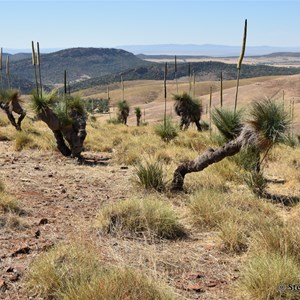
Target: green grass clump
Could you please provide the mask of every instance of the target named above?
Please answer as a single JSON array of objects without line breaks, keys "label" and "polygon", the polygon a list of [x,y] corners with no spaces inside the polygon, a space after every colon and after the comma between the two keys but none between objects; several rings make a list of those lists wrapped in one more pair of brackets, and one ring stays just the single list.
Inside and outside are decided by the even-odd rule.
[{"label": "green grass clump", "polygon": [[103,208],[99,213],[96,220],[96,226],[101,232],[113,234],[119,234],[154,237],[168,239],[172,239],[182,237],[186,234],[182,226],[179,222],[176,213],[171,206],[160,200],[149,198],[144,199],[129,199]]},{"label": "green grass clump", "polygon": [[168,142],[175,138],[178,134],[178,130],[176,126],[172,123],[171,119],[167,118],[166,121],[155,126],[155,133],[159,136],[165,141]]},{"label": "green grass clump", "polygon": [[169,289],[162,284],[158,284],[139,271],[124,267],[110,266],[103,265],[98,259],[93,250],[85,245],[75,244],[68,245],[64,244],[57,245],[49,251],[38,256],[29,267],[25,279],[25,286],[29,295],[33,295],[44,299],[67,300],[88,300],[93,299],[97,300],[142,299],[148,300],[161,299],[175,299],[174,295]]},{"label": "green grass clump", "polygon": [[164,174],[163,170],[162,165],[160,162],[146,162],[145,165],[144,165],[140,163],[136,166],[136,170],[137,182],[143,187],[148,190],[153,189],[157,191],[161,192],[165,190]]}]

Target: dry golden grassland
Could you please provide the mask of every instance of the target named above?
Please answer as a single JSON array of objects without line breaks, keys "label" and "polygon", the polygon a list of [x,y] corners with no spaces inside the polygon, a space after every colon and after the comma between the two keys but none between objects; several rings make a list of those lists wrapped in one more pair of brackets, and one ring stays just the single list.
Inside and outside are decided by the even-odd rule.
[{"label": "dry golden grassland", "polygon": [[[19,295],[56,299],[243,299],[300,299],[298,291],[279,289],[279,285],[300,284],[300,204],[296,203],[286,206],[279,202],[281,196],[300,197],[300,148],[281,145],[271,151],[263,165],[263,172],[268,182],[267,191],[279,200],[275,203],[254,195],[245,182],[246,172],[234,157],[226,159],[199,172],[186,175],[184,193],[172,194],[169,190],[174,170],[181,163],[195,158],[209,147],[218,148],[215,129],[210,137],[209,132],[199,132],[193,127],[166,143],[155,132],[154,123],[161,119],[161,109],[154,110],[155,104],[162,107],[160,91],[154,99],[154,91],[159,91],[160,83],[150,82],[151,89],[143,88],[144,83],[124,91],[131,106],[138,105],[153,109],[152,119],[146,114],[147,126],[135,127],[133,115],[129,126],[108,124],[102,115],[95,115],[94,121],[88,120],[84,156],[96,155],[110,158],[107,166],[75,165],[65,158],[63,165],[54,170],[66,180],[81,173],[85,175],[83,180],[77,177],[78,184],[94,187],[96,183],[109,186],[106,192],[88,195],[77,189],[72,201],[85,201],[88,196],[97,209],[89,220],[77,214],[76,220],[66,213],[63,218],[69,218],[68,222],[57,225],[62,232],[54,241],[54,246],[46,251],[39,251],[26,262],[27,268],[21,279]],[[7,122],[4,115],[0,113],[0,147],[11,152],[2,155],[3,162],[9,153],[15,159],[25,152],[29,164],[35,165],[39,153],[46,153],[47,161],[38,160],[41,171],[48,164],[58,165],[53,153],[57,156],[54,139],[49,129],[42,122],[30,120],[31,112],[28,106],[29,118],[24,119],[23,132],[17,132]],[[0,193],[0,214],[2,220],[10,210],[14,213],[20,209],[34,211],[36,198],[32,199],[31,207],[25,207],[22,199],[7,194],[11,188],[20,195],[17,189],[3,179],[5,187]],[[160,166],[164,188],[159,191],[144,187],[137,175],[141,166],[154,166]],[[130,100],[143,93],[153,98],[149,103]],[[39,186],[49,180],[46,174],[41,174]],[[244,82],[249,92],[254,81],[249,80]],[[117,177],[120,167],[128,171],[121,177]],[[110,94],[116,100],[121,95],[116,91]],[[260,79],[274,85],[274,78]],[[61,214],[68,210],[70,203],[66,202]],[[50,209],[51,203],[42,207],[46,210]],[[206,83],[200,86],[205,88],[210,84]],[[169,109],[174,104],[169,100]],[[73,232],[64,235],[64,230]],[[10,230],[21,230],[12,226]],[[154,172],[153,177],[161,176]],[[105,96],[99,92],[97,96]]]}]

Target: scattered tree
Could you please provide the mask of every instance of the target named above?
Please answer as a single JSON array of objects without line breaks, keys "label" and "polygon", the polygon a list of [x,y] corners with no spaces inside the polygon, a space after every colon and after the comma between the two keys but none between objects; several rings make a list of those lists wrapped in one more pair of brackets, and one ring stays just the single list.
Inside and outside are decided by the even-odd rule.
[{"label": "scattered tree", "polygon": [[137,123],[137,126],[140,126],[140,120],[142,116],[142,113],[140,107],[136,107],[135,110],[136,119]]},{"label": "scattered tree", "polygon": [[183,94],[179,95],[178,94],[173,97],[176,102],[175,102],[174,106],[176,114],[181,117],[180,127],[181,131],[182,129],[186,130],[193,121],[197,127],[198,132],[199,131],[203,131],[202,130],[200,123],[201,116],[202,112],[202,105],[197,100],[190,98],[192,97],[185,92]]},{"label": "scattered tree", "polygon": [[[56,140],[58,149],[64,156],[81,157],[81,153],[83,150],[83,145],[86,135],[86,115],[84,106],[80,99],[76,97],[68,97],[67,101],[62,101],[54,94],[43,95],[42,97],[35,92],[32,97],[32,106],[39,119],[45,122],[52,131]],[[66,145],[65,140],[68,142],[69,147]]]},{"label": "scattered tree", "polygon": [[126,100],[123,100],[118,102],[118,118],[119,122],[126,125],[127,123],[127,119],[129,115],[130,108],[129,105]]}]

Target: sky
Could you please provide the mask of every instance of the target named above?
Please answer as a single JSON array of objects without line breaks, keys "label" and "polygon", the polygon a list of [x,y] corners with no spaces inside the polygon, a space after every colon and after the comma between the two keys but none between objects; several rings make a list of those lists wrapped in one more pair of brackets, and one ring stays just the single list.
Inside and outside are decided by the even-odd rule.
[{"label": "sky", "polygon": [[247,46],[300,46],[300,0],[272,0],[259,1],[255,0],[237,0],[233,1],[221,0],[164,0],[139,0],[129,1],[125,0],[61,1],[55,0],[17,1],[13,0],[7,1],[0,0],[0,24],[1,28],[0,45],[4,50],[8,48],[26,49],[31,47],[31,41],[39,42],[41,51],[45,48],[100,47],[114,47],[124,45],[177,44],[211,44],[240,46],[242,42],[244,21],[247,18],[248,24]]}]

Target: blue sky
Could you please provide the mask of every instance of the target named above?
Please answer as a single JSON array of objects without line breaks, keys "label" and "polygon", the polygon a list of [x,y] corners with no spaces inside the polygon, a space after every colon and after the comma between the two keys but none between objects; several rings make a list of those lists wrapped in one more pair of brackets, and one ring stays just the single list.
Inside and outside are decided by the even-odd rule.
[{"label": "blue sky", "polygon": [[0,1],[1,16],[0,21],[1,30],[0,39],[0,47],[22,49],[31,47],[31,41],[39,42],[41,48],[98,47],[112,47],[121,45],[176,44],[201,44],[240,45],[242,40],[244,20],[248,19],[248,34],[247,45],[252,46],[268,45],[273,46],[300,46],[300,1],[275,1],[241,0],[237,1],[215,0],[169,0],[161,1],[157,0],[147,1],[140,0],[130,1],[125,0],[63,1],[36,1]]}]

